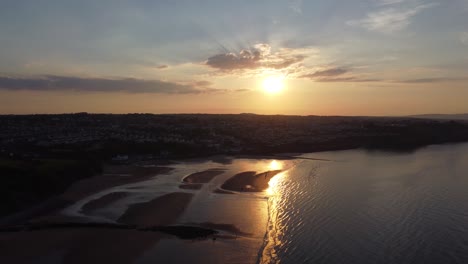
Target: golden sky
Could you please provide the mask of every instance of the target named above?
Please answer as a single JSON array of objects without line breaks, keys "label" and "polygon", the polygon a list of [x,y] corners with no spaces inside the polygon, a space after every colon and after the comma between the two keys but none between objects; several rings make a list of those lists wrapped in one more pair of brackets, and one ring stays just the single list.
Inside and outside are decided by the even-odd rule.
[{"label": "golden sky", "polygon": [[134,1],[69,1],[47,0],[40,5],[31,0],[6,2],[0,12],[0,114],[89,112],[104,113],[241,113],[317,115],[404,115],[428,113],[457,113],[468,112],[468,48],[468,2],[464,0],[442,1],[404,0],[309,1],[293,0],[249,1]]}]

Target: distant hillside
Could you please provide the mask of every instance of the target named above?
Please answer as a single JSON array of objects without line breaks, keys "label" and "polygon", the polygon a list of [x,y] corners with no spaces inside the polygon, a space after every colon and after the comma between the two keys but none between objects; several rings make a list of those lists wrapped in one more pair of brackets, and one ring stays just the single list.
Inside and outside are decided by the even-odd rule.
[{"label": "distant hillside", "polygon": [[420,118],[435,119],[454,120],[468,120],[468,114],[464,113],[466,114],[433,114],[415,115],[411,116],[411,117]]}]

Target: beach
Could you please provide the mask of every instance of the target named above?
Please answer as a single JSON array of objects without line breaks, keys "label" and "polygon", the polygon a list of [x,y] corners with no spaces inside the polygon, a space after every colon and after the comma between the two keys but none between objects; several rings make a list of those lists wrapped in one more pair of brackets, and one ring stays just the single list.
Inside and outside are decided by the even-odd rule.
[{"label": "beach", "polygon": [[187,193],[170,193],[159,197],[145,203],[135,204],[130,207],[118,220],[118,222],[140,226],[151,226],[170,225],[182,214],[193,196],[193,194]]},{"label": "beach", "polygon": [[[270,161],[245,160],[241,162],[242,166],[235,164],[222,166],[215,162],[200,162],[147,169],[114,166],[105,174],[81,181],[74,185],[61,196],[73,205],[61,207],[51,213],[30,219],[28,223],[41,224],[79,223],[88,224],[103,222],[123,224],[133,228],[127,230],[102,227],[92,228],[86,226],[45,229],[20,232],[0,232],[0,262],[5,263],[95,263],[151,263],[155,261],[171,261],[176,263],[189,260],[193,263],[218,263],[228,261],[235,263],[255,263],[262,244],[268,217],[266,202],[263,197],[241,195],[255,192],[242,188],[252,185],[256,192],[263,192],[268,186],[268,181],[279,172],[262,169],[267,168]],[[172,235],[159,232],[148,232],[143,228],[156,228],[177,225],[200,227],[218,233],[215,237],[218,241],[211,247],[206,244],[215,242],[202,236],[195,244],[186,242]],[[264,172],[256,173],[242,171],[245,166]],[[185,255],[172,254],[185,250]],[[236,248],[244,248],[240,253]],[[243,261],[232,261],[235,258]]]}]

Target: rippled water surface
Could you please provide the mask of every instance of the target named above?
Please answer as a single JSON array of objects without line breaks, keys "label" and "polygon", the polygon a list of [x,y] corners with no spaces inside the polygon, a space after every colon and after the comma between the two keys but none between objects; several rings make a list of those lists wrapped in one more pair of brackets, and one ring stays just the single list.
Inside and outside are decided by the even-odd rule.
[{"label": "rippled water surface", "polygon": [[389,153],[358,150],[308,154],[303,156],[330,159],[330,162],[305,160],[273,179],[269,192],[271,196],[268,202],[269,210],[269,223],[264,248],[260,262],[265,263],[409,263],[468,263],[468,144],[431,146],[412,153]]}]

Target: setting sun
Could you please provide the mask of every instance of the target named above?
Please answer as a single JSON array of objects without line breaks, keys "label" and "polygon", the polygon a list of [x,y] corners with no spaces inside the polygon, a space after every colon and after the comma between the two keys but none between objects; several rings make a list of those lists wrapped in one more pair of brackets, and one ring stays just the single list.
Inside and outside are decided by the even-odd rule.
[{"label": "setting sun", "polygon": [[280,92],[284,87],[284,77],[282,76],[269,76],[264,79],[262,84],[263,86],[264,91],[270,94],[274,94]]}]

